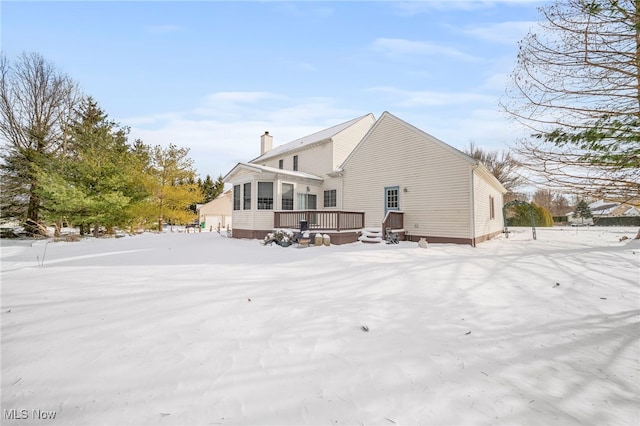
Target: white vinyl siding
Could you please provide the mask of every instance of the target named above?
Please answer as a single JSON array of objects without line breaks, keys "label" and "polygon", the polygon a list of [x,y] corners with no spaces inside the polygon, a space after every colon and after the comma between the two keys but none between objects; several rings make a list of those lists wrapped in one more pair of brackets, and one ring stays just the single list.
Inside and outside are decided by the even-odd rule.
[{"label": "white vinyl siding", "polygon": [[429,136],[390,115],[383,115],[374,129],[357,148],[344,165],[344,210],[366,210],[365,227],[380,227],[385,213],[384,187],[399,186],[401,203],[400,211],[404,212],[404,227],[409,234],[456,238],[471,238],[471,163],[449,147],[443,146]]},{"label": "white vinyl siding", "polygon": [[375,117],[371,114],[369,114],[360,121],[338,133],[333,138],[333,168],[339,167],[362,139],[367,132],[375,122]]},{"label": "white vinyl siding", "polygon": [[[474,170],[474,197],[475,213],[474,217],[475,237],[480,237],[498,232],[502,230],[504,226],[502,209],[503,205],[503,195],[491,180],[487,173],[479,170]],[[491,218],[491,202],[492,198],[494,203],[494,219]]]}]

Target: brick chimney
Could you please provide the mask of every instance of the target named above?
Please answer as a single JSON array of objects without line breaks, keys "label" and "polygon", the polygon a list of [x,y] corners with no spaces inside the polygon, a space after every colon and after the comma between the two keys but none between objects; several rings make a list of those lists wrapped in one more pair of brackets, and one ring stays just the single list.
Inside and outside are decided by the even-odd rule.
[{"label": "brick chimney", "polygon": [[262,155],[271,150],[273,146],[273,138],[269,133],[268,131],[264,131],[266,132],[260,138],[261,142],[260,149],[261,147],[260,155]]}]

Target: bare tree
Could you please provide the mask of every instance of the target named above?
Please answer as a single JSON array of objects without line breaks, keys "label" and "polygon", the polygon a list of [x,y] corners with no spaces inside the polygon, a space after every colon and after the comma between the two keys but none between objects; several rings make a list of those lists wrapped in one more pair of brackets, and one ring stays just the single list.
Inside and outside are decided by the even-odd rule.
[{"label": "bare tree", "polygon": [[569,203],[567,198],[563,194],[552,191],[548,189],[538,189],[533,195],[533,202],[543,207],[551,212],[553,216],[561,216],[565,214],[569,211]]},{"label": "bare tree", "polygon": [[38,231],[37,224],[40,218],[41,203],[37,170],[45,164],[55,152],[64,146],[65,130],[75,103],[79,98],[79,91],[76,84],[67,76],[58,72],[54,66],[37,53],[23,53],[12,65],[4,55],[0,56],[0,137],[2,144],[0,170],[2,185],[2,195],[0,202],[3,216],[17,217],[30,223],[33,231]]},{"label": "bare tree", "polygon": [[640,0],[561,0],[552,5],[538,8],[543,18],[537,29],[531,31],[519,44],[518,61],[502,103],[506,111],[516,120],[528,128],[532,136],[518,141],[517,151],[524,166],[541,177],[545,186],[554,190],[578,192],[600,197],[608,196],[636,204],[640,204]]},{"label": "bare tree", "polygon": [[506,189],[511,193],[524,184],[524,178],[518,172],[521,163],[508,151],[497,151],[499,150],[488,151],[476,146],[472,140],[466,150],[465,148],[465,153],[475,159],[483,163],[487,168]]}]

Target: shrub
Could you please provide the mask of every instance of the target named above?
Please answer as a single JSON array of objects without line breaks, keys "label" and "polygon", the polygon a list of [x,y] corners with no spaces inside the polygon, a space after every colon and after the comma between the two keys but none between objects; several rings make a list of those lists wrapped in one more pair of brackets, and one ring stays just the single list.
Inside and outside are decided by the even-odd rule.
[{"label": "shrub", "polygon": [[509,213],[507,215],[507,226],[531,226],[531,211],[532,208],[536,227],[550,227],[554,225],[553,217],[549,211],[543,207],[531,202],[531,210],[529,206],[525,204],[520,204],[513,206],[508,209]]}]

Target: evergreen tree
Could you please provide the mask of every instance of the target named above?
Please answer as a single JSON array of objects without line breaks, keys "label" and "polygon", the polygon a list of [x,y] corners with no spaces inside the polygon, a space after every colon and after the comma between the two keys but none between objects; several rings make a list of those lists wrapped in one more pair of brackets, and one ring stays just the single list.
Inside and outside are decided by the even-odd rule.
[{"label": "evergreen tree", "polygon": [[584,219],[588,219],[593,217],[593,216],[592,212],[588,204],[585,200],[580,200],[576,206],[575,210],[574,211],[574,217],[582,219],[582,223],[584,223]]},{"label": "evergreen tree", "polygon": [[70,137],[64,153],[40,169],[40,177],[46,183],[40,191],[48,218],[58,222],[63,219],[79,227],[82,233],[92,226],[96,237],[102,225],[109,232],[115,227],[129,224],[131,217],[131,202],[146,198],[146,191],[140,188],[136,181],[140,176],[136,172],[136,159],[127,143],[128,130],[109,120],[106,114],[91,97],[83,100],[70,127],[69,133]]},{"label": "evergreen tree", "polygon": [[221,175],[220,174],[214,183],[213,199],[214,199],[221,195],[224,191],[224,185],[223,176]]},{"label": "evergreen tree", "polygon": [[204,199],[200,202],[203,204],[207,203],[215,198],[214,190],[214,183],[209,174],[203,181],[199,179],[199,185],[203,194]]},{"label": "evergreen tree", "polygon": [[39,177],[39,170],[50,162],[59,150],[64,149],[67,125],[72,109],[77,102],[79,91],[76,84],[67,76],[57,71],[54,66],[37,53],[24,53],[14,63],[10,63],[3,54],[0,58],[0,138],[2,142],[0,169],[0,204],[2,215],[18,218],[27,222],[26,232],[40,233],[40,229],[37,225],[41,217],[42,204],[40,192],[42,186]]},{"label": "evergreen tree", "polygon": [[214,183],[210,175],[207,175],[204,181],[198,178],[198,183],[200,187],[203,194],[203,200],[200,202],[203,204],[207,203],[213,200],[219,196],[223,192],[224,188],[224,183],[222,180],[222,175],[219,176]]}]

